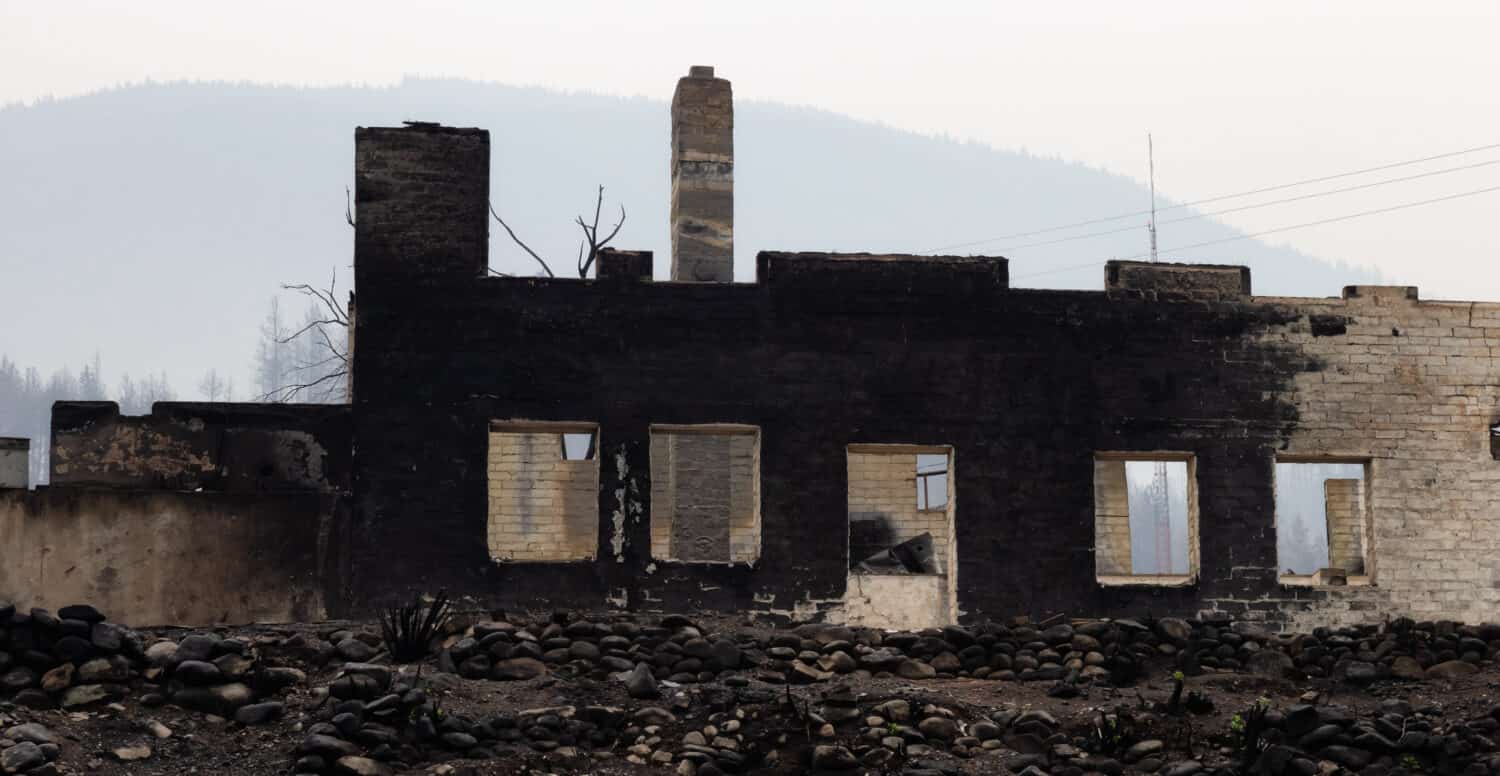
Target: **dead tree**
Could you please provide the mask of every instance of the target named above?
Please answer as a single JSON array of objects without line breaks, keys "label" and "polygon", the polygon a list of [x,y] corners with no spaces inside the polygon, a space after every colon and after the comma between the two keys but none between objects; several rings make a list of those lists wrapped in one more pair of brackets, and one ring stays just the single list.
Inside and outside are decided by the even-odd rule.
[{"label": "dead tree", "polygon": [[316,315],[290,334],[275,337],[274,342],[279,345],[291,345],[305,338],[310,338],[309,354],[297,360],[287,373],[290,381],[261,396],[261,400],[282,403],[307,397],[339,380],[347,381],[351,367],[348,346],[348,334],[350,326],[349,308],[338,302],[335,271],[326,288],[318,288],[310,284],[282,284],[282,290],[294,291],[313,300]]},{"label": "dead tree", "polygon": [[[599,253],[618,233],[625,222],[626,212],[622,204],[620,208],[620,218],[608,233],[601,238],[599,226],[604,190],[604,186],[600,185],[597,192],[595,212],[591,222],[586,222],[581,214],[575,218],[575,222],[582,232],[576,263],[579,278],[587,278],[589,272],[593,267]],[[495,219],[505,230],[512,240],[539,264],[548,277],[556,277],[549,263],[523,241],[498,213],[491,202],[490,211]],[[492,274],[501,275],[505,274],[491,270]]]}]

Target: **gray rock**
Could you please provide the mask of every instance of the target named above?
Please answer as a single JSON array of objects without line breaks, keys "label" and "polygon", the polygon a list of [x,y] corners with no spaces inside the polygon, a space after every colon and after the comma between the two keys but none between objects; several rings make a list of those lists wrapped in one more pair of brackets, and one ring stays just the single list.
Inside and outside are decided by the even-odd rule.
[{"label": "gray rock", "polygon": [[936,677],[937,672],[931,665],[911,658],[901,660],[896,670],[897,675],[903,678],[914,680],[929,679]]},{"label": "gray rock", "polygon": [[103,621],[107,618],[93,606],[86,604],[74,604],[62,607],[58,610],[57,615],[60,619],[70,619],[83,621],[92,625]]},{"label": "gray rock", "polygon": [[378,652],[375,648],[356,638],[351,637],[343,640],[336,645],[337,654],[346,661],[363,663],[373,659]]},{"label": "gray rock", "polygon": [[1450,660],[1432,666],[1425,671],[1425,677],[1429,679],[1443,679],[1450,680],[1477,673],[1478,669],[1475,665],[1461,660]]},{"label": "gray rock", "polygon": [[465,751],[472,748],[478,744],[477,738],[469,734],[457,731],[452,731],[443,734],[441,738],[445,746],[451,749],[459,751]]},{"label": "gray rock", "polygon": [[197,660],[184,660],[178,664],[173,674],[174,678],[191,685],[208,685],[220,683],[225,678],[221,670],[213,663]]},{"label": "gray rock", "polygon": [[1154,739],[1147,739],[1139,742],[1128,748],[1123,758],[1128,762],[1134,762],[1142,759],[1148,756],[1157,754],[1161,752],[1165,749],[1165,745],[1163,741]]},{"label": "gray rock", "polygon": [[145,651],[145,656],[149,664],[156,667],[164,667],[175,661],[179,649],[178,644],[170,641],[160,641],[150,645]]},{"label": "gray rock", "polygon": [[125,630],[114,624],[99,622],[92,625],[90,639],[95,648],[105,652],[112,653],[120,651],[125,641]]},{"label": "gray rock", "polygon": [[1391,674],[1394,678],[1406,680],[1422,680],[1425,675],[1420,663],[1414,657],[1402,655],[1395,658],[1391,664]]},{"label": "gray rock", "polygon": [[814,747],[812,758],[812,765],[814,769],[839,771],[852,770],[859,767],[859,761],[846,747],[826,744]]},{"label": "gray rock", "polygon": [[122,657],[115,654],[106,658],[97,658],[86,662],[79,667],[77,678],[80,683],[122,683],[128,680],[130,676],[130,663]]},{"label": "gray rock", "polygon": [[235,711],[234,717],[236,721],[247,726],[263,724],[279,718],[283,715],[285,709],[282,703],[273,701],[258,703],[243,705]]},{"label": "gray rock", "polygon": [[[392,680],[391,668],[385,665],[353,662],[344,664],[341,671],[342,675],[356,675],[370,677],[382,692],[390,687]],[[300,678],[305,681],[305,674]]]},{"label": "gray rock", "polygon": [[1375,664],[1363,661],[1349,661],[1343,665],[1344,679],[1351,683],[1366,684],[1375,680],[1378,676]]},{"label": "gray rock", "polygon": [[26,723],[13,726],[4,730],[3,737],[18,742],[29,742],[37,744],[58,744],[57,738],[49,729],[38,723]]},{"label": "gray rock", "polygon": [[1295,670],[1294,661],[1288,656],[1276,649],[1264,649],[1252,653],[1246,661],[1245,667],[1249,672],[1263,676],[1279,678],[1283,678]]},{"label": "gray rock", "polygon": [[297,753],[305,755],[315,755],[327,761],[334,761],[346,756],[358,754],[358,747],[353,743],[331,736],[319,734],[311,734],[306,737],[297,748]]},{"label": "gray rock", "polygon": [[659,697],[660,693],[656,679],[645,663],[638,663],[625,680],[627,692],[633,698],[646,699]]},{"label": "gray rock", "polygon": [[1321,755],[1325,758],[1356,772],[1362,769],[1374,758],[1370,753],[1358,748],[1338,745],[1322,748]]},{"label": "gray rock", "polygon": [[98,702],[106,699],[111,695],[103,685],[97,684],[73,686],[64,692],[60,700],[60,705],[64,708],[72,708]]},{"label": "gray rock", "polygon": [[1174,643],[1181,644],[1188,642],[1192,635],[1192,628],[1185,620],[1178,618],[1161,618],[1155,622],[1155,630],[1160,637]]},{"label": "gray rock", "polygon": [[926,737],[948,741],[957,737],[959,732],[957,724],[951,719],[945,717],[936,716],[923,719],[917,726],[919,731]]},{"label": "gray rock", "polygon": [[182,707],[232,718],[237,710],[251,701],[254,695],[249,687],[242,683],[231,683],[210,687],[186,687],[172,695],[172,701]]},{"label": "gray rock", "polygon": [[983,720],[973,723],[969,728],[969,734],[981,741],[986,741],[1000,737],[1001,731],[999,726],[992,722]]},{"label": "gray rock", "polygon": [[47,759],[42,749],[35,743],[27,741],[5,749],[0,755],[0,768],[7,774],[19,773],[33,769],[45,763]]},{"label": "gray rock", "polygon": [[393,773],[389,767],[375,760],[365,757],[351,755],[342,757],[336,760],[334,769],[336,773],[352,776],[389,776]]},{"label": "gray rock", "polygon": [[659,707],[644,707],[632,713],[632,719],[637,723],[643,725],[663,725],[670,724],[676,721],[676,717],[671,712]]},{"label": "gray rock", "polygon": [[[219,639],[212,636],[201,634],[192,634],[182,639],[178,644],[175,653],[176,659],[180,661],[207,661],[212,657],[215,645]],[[148,658],[150,653],[148,649]]]},{"label": "gray rock", "polygon": [[[288,667],[266,667],[258,670],[253,677],[253,683],[259,692],[267,694],[275,693],[292,686],[304,683],[307,675],[302,670]],[[346,663],[345,670],[349,667]]]},{"label": "gray rock", "polygon": [[0,693],[11,694],[36,685],[39,680],[38,674],[30,668],[18,667],[0,675]]},{"label": "gray rock", "polygon": [[112,753],[116,759],[122,762],[131,762],[143,760],[150,758],[153,752],[150,746],[146,744],[138,744],[115,748]]},{"label": "gray rock", "polygon": [[498,661],[494,666],[491,673],[492,678],[498,680],[526,680],[535,678],[547,674],[547,669],[544,663],[533,658],[521,657]]}]

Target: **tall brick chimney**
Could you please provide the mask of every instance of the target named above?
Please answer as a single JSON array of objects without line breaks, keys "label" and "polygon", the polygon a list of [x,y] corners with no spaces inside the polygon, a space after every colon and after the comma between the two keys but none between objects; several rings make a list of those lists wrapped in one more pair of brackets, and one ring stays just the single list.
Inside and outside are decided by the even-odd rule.
[{"label": "tall brick chimney", "polygon": [[730,81],[715,77],[713,66],[691,66],[689,76],[679,79],[672,102],[671,215],[672,254],[672,281],[733,282],[733,107]]}]

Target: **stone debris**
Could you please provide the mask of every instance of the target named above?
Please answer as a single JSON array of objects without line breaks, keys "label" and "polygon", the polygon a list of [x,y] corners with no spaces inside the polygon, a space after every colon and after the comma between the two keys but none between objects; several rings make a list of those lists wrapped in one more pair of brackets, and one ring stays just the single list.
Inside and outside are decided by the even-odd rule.
[{"label": "stone debris", "polygon": [[[1264,624],[1211,617],[1031,622],[1025,618],[897,633],[819,623],[778,629],[708,629],[685,617],[580,619],[563,612],[541,621],[463,621],[442,640],[431,662],[441,669],[391,666],[378,635],[337,628],[250,639],[200,631],[157,641],[100,619],[71,625],[43,610],[23,612],[4,604],[0,619],[0,691],[17,711],[68,709],[74,721],[127,710],[115,701],[136,697],[143,706],[168,704],[202,714],[203,725],[243,727],[296,724],[299,743],[287,753],[292,773],[380,775],[451,758],[487,760],[518,751],[568,765],[558,772],[588,772],[589,761],[614,756],[641,767],[697,776],[788,766],[813,772],[956,773],[954,763],[983,756],[1010,773],[1311,774],[1339,768],[1358,773],[1500,773],[1500,706],[1478,719],[1446,718],[1440,709],[1388,699],[1372,715],[1325,703],[1317,690],[1290,704],[1265,703],[1233,712],[1241,729],[1217,746],[1186,750],[1164,732],[1175,718],[1214,713],[1213,702],[1193,691],[1174,701],[1121,702],[1116,687],[1157,687],[1217,674],[1322,682],[1356,694],[1368,686],[1459,682],[1494,664],[1500,626],[1394,620],[1384,625],[1279,633]],[[441,700],[446,688],[463,682],[604,683],[622,698],[651,705],[569,704],[471,714],[448,712]],[[945,703],[920,688],[952,680],[1042,683],[1048,696],[1082,699],[1078,714],[1062,721],[1044,710],[999,702],[989,709]],[[40,721],[6,717],[0,704],[0,767],[6,772],[52,776],[65,741]],[[99,752],[120,763],[162,759],[149,743],[127,740]],[[177,734],[154,718],[133,728],[165,747]],[[868,698],[856,688],[873,679],[895,680],[908,690]],[[277,695],[295,686],[318,703],[292,706]],[[57,646],[85,627],[104,638]]]}]

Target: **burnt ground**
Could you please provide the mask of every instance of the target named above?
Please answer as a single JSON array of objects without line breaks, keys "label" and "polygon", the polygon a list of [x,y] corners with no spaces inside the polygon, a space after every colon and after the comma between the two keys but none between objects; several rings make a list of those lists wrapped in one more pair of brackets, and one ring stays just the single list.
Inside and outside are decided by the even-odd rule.
[{"label": "burnt ground", "polygon": [[[1330,678],[1288,678],[1209,668],[1201,675],[1180,677],[1185,695],[1196,693],[1213,707],[1167,713],[1175,686],[1172,661],[1163,659],[1129,687],[1087,682],[1073,684],[1077,697],[1056,697],[1058,684],[1048,681],[1003,681],[968,677],[909,679],[858,671],[792,686],[761,666],[692,685],[663,682],[659,699],[633,699],[618,677],[556,672],[526,680],[500,681],[441,672],[436,658],[397,669],[395,681],[420,686],[443,714],[479,720],[546,708],[602,706],[620,709],[627,721],[606,746],[537,750],[523,741],[482,750],[478,759],[435,747],[422,749],[422,764],[389,763],[392,774],[686,773],[680,756],[651,763],[654,752],[680,753],[684,737],[711,724],[722,733],[736,719],[742,751],[755,754],[743,772],[810,773],[813,746],[841,745],[854,752],[882,749],[864,719],[879,705],[894,698],[909,703],[912,725],[927,717],[951,717],[962,735],[993,719],[999,732],[982,746],[928,737],[926,748],[899,746],[886,759],[864,757],[843,773],[1209,773],[1216,772],[1295,773],[1298,763],[1243,767],[1244,722],[1257,705],[1288,721],[1297,708],[1344,709],[1352,720],[1376,718],[1398,700],[1410,705],[1400,726],[1439,731],[1475,723],[1478,733],[1491,732],[1500,684],[1500,667],[1483,660],[1478,671],[1449,678],[1380,679],[1356,684]],[[40,709],[0,702],[0,730],[31,721],[49,728],[61,749],[51,765],[59,773],[136,774],[290,774],[308,730],[331,716],[330,685],[341,673],[342,662],[300,661],[277,650],[292,634],[325,634],[339,624],[219,630],[255,646],[262,659],[303,668],[308,678],[277,695],[285,714],[265,724],[245,725],[220,716],[184,709],[152,697],[150,676],[132,679],[125,698],[71,709]],[[1348,727],[1332,748],[1296,747],[1304,763],[1323,773],[1495,773],[1493,760],[1466,758],[1461,767],[1432,748],[1381,752],[1376,745],[1363,759],[1335,749],[1354,738],[1357,728]],[[848,720],[822,729],[830,696],[842,693],[860,710]],[[667,710],[673,719],[653,727],[631,721],[636,710],[649,707]],[[1039,710],[1052,734],[1029,739],[1014,735]],[[1300,733],[1277,736],[1275,731],[1254,744],[1258,752],[1278,742],[1292,745]],[[122,760],[143,744],[151,751],[141,759]],[[324,773],[359,772],[330,762]],[[155,637],[180,638],[184,632],[155,632]],[[1145,756],[1131,750],[1146,741]]]}]

